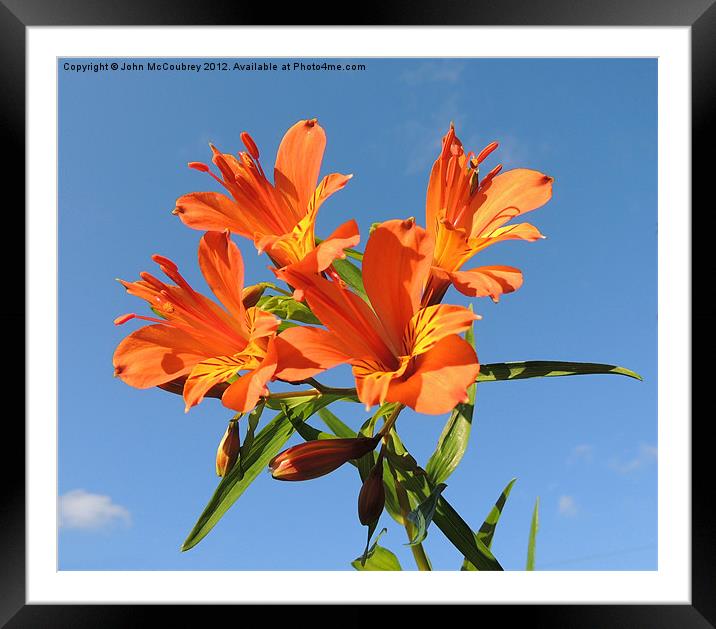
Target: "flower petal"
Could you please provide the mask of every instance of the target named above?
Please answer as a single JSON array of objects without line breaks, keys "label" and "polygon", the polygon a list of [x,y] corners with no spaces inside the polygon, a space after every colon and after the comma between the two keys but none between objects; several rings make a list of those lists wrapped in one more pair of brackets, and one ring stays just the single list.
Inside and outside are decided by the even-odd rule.
[{"label": "flower petal", "polygon": [[186,406],[185,412],[202,401],[206,393],[216,385],[226,381],[237,373],[240,369],[245,368],[245,360],[238,356],[222,356],[207,358],[194,366],[185,383],[183,391],[183,395]]},{"label": "flower petal", "polygon": [[306,211],[310,200],[316,187],[326,143],[326,135],[321,126],[314,120],[302,120],[293,125],[285,134],[279,147],[275,164],[274,177],[275,185],[293,201],[292,205],[300,211]]},{"label": "flower petal", "polygon": [[415,224],[414,219],[387,221],[378,226],[369,237],[364,256],[362,268],[365,288],[375,311],[389,335],[394,346],[400,347],[405,329],[412,316],[419,308],[422,289],[429,274],[433,251],[433,238],[423,229]]},{"label": "flower petal", "polygon": [[287,329],[276,338],[275,343],[278,364],[275,377],[290,381],[298,381],[308,378],[337,365],[347,362],[349,358],[346,350],[334,334],[320,328],[298,326]]},{"label": "flower petal", "polygon": [[445,273],[458,291],[465,295],[473,297],[479,297],[490,296],[494,302],[499,301],[500,295],[512,292],[520,288],[523,282],[523,276],[521,270],[508,266],[483,266],[471,270]]},{"label": "flower petal", "polygon": [[249,238],[253,236],[253,231],[243,218],[243,216],[237,203],[225,195],[217,192],[194,192],[180,197],[176,202],[176,206],[173,211],[185,225],[194,229],[210,231],[221,231],[228,229],[232,232]]},{"label": "flower petal", "polygon": [[275,271],[276,275],[295,289],[296,296],[307,301],[312,311],[327,328],[338,337],[353,358],[379,361],[386,365],[397,366],[396,357],[399,346],[392,347],[380,321],[365,301],[347,289],[334,282],[325,279],[316,274],[298,273],[292,266],[283,269]]},{"label": "flower petal", "polygon": [[344,259],[347,255],[343,252],[347,248],[355,247],[360,241],[358,226],[355,220],[350,220],[340,226],[327,238],[319,244],[299,262],[293,265],[293,270],[306,274],[313,274],[320,273],[325,270],[337,259]]},{"label": "flower petal", "polygon": [[222,404],[226,407],[241,412],[247,412],[255,407],[261,397],[269,394],[267,383],[273,378],[277,364],[274,343],[270,342],[265,356],[261,363],[253,370],[241,376],[227,388],[222,397]]},{"label": "flower petal", "polygon": [[477,252],[500,241],[516,239],[532,242],[544,238],[540,231],[534,226],[528,223],[518,223],[501,227],[486,233],[483,236],[469,240],[472,248],[472,255]]},{"label": "flower petal", "polygon": [[552,197],[552,186],[553,178],[535,170],[525,169],[512,169],[492,178],[483,190],[479,187],[472,205],[475,209],[471,233],[471,238],[482,236],[487,232],[494,230],[515,217],[538,208],[545,204]]},{"label": "flower petal", "polygon": [[201,238],[198,255],[199,265],[205,280],[221,303],[225,306],[237,322],[244,322],[245,311],[242,298],[244,279],[244,265],[239,249],[231,240],[228,232],[209,231]]},{"label": "flower petal", "polygon": [[407,354],[414,356],[427,352],[438,342],[448,335],[461,333],[469,328],[474,320],[482,318],[466,308],[459,306],[444,304],[438,304],[421,309],[414,315],[406,329],[405,335],[404,348]]},{"label": "flower petal", "polygon": [[356,385],[357,395],[368,411],[373,405],[381,404],[386,400],[391,383],[402,376],[405,372],[410,362],[410,357],[403,356],[397,369],[393,370],[386,369],[382,364],[371,361],[359,361],[353,363],[353,373]]},{"label": "flower petal", "polygon": [[115,375],[131,386],[142,389],[153,387],[170,381],[179,376],[188,374],[196,364],[206,358],[207,354],[205,347],[193,336],[183,331],[164,324],[143,326],[121,341],[114,353],[113,360]]},{"label": "flower petal", "polygon": [[479,366],[475,352],[468,342],[456,335],[444,337],[427,352],[416,357],[413,372],[406,378],[390,382],[385,401],[403,403],[420,413],[429,414],[440,414],[449,412],[459,403],[467,401],[467,389],[475,380],[479,372]]}]

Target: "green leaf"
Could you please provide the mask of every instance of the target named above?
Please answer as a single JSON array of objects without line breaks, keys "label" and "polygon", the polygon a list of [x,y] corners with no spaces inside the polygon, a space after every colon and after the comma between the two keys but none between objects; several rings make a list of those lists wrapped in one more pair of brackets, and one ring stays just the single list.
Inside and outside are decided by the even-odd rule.
[{"label": "green leaf", "polygon": [[332,430],[335,435],[340,438],[353,438],[357,436],[357,433],[344,423],[334,414],[327,408],[322,408],[318,413],[321,418],[330,430]]},{"label": "green leaf", "polygon": [[531,521],[528,545],[526,566],[526,570],[533,571],[535,564],[535,556],[536,538],[539,526],[538,518],[539,504],[539,496],[536,500]]},{"label": "green leaf", "polygon": [[423,542],[427,536],[427,530],[433,519],[437,507],[437,503],[441,493],[447,486],[443,483],[439,483],[431,492],[429,496],[414,509],[407,514],[406,519],[412,523],[414,528],[413,535],[407,546],[414,546]]},{"label": "green leaf", "polygon": [[[460,552],[464,556],[480,570],[486,571],[503,569],[489,549],[476,537],[471,528],[460,516],[445,498],[444,496],[440,496],[434,516],[433,521],[448,539]],[[401,483],[414,497],[418,503],[426,499],[432,489],[426,472],[418,467],[416,471],[401,470]],[[404,447],[394,432],[391,435],[391,444],[406,453]]]},{"label": "green leaf", "polygon": [[[443,482],[453,473],[464,456],[470,436],[474,408],[476,389],[476,383],[468,388],[468,402],[458,404],[451,414],[439,438],[435,452],[431,456],[426,466],[426,470],[431,480],[435,484]],[[474,324],[466,332],[465,338],[474,349]]]},{"label": "green leaf", "polygon": [[[255,437],[243,460],[243,466],[237,465],[222,479],[210,500],[183,544],[181,550],[186,551],[198,544],[210,531],[229,508],[244,492],[261,471],[265,469],[271,459],[279,453],[294,431],[294,426],[283,410],[275,416]],[[324,406],[340,398],[334,395],[322,395],[303,403],[289,407],[293,421],[304,421]]]},{"label": "green leaf", "polygon": [[261,416],[265,407],[265,403],[261,403],[249,414],[246,433],[243,444],[241,445],[240,450],[239,465],[241,465],[242,473],[244,470],[244,461],[254,442],[255,436],[255,431],[258,425]]},{"label": "green leaf", "polygon": [[[517,479],[512,479],[505,488],[501,494],[482,525],[476,535],[477,539],[479,540],[489,549],[491,545],[496,527],[501,516],[504,506],[514,484]],[[464,571],[473,571],[478,569],[466,559],[465,559],[461,568]]]},{"label": "green leaf", "polygon": [[315,316],[306,304],[297,301],[290,296],[282,295],[264,295],[258,301],[257,305],[263,310],[271,313],[284,320],[289,320],[298,321],[311,324],[321,324],[320,320]]},{"label": "green leaf", "polygon": [[349,286],[362,298],[367,302],[369,302],[364,286],[362,277],[362,273],[360,269],[348,260],[335,259],[333,263],[333,267],[343,281]]},{"label": "green leaf", "polygon": [[368,552],[365,562],[365,566],[361,563],[362,557],[360,557],[351,562],[351,566],[358,571],[401,571],[402,569],[398,559],[392,552],[385,548],[378,545],[376,541]]},{"label": "green leaf", "polygon": [[553,361],[526,361],[522,362],[513,362],[486,364],[482,364],[476,382],[522,379],[540,377],[549,377],[583,375],[606,374],[624,375],[639,380],[644,380],[641,376],[635,372],[625,368],[608,364]]},{"label": "green leaf", "polygon": [[278,454],[293,432],[293,427],[284,412],[280,412],[256,435],[253,443],[243,459],[243,465],[234,467],[221,481],[198,520],[182,545],[181,550],[185,551],[190,549],[200,542],[210,531],[229,508],[244,492],[255,479],[261,471],[265,469],[271,459]]}]

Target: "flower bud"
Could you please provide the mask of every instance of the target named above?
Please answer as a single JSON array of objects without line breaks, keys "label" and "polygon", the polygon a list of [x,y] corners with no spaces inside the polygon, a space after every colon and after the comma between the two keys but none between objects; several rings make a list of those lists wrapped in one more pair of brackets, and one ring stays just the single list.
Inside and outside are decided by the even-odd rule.
[{"label": "flower bud", "polygon": [[350,460],[359,458],[374,449],[380,439],[360,437],[351,439],[328,439],[309,441],[290,448],[281,453],[271,460],[269,465],[273,478],[293,481],[313,479],[328,474]]},{"label": "flower bud", "polygon": [[245,308],[250,308],[256,305],[266,289],[265,284],[258,284],[247,286],[242,290],[242,301]]},{"label": "flower bud", "polygon": [[382,513],[385,503],[385,491],[383,483],[383,466],[382,457],[379,457],[378,461],[371,470],[360,491],[358,499],[358,513],[361,524],[369,526],[376,522]]},{"label": "flower bud", "polygon": [[238,421],[231,420],[225,433],[218,447],[216,461],[216,472],[218,476],[223,477],[227,475],[237,461],[240,449],[240,439]]}]

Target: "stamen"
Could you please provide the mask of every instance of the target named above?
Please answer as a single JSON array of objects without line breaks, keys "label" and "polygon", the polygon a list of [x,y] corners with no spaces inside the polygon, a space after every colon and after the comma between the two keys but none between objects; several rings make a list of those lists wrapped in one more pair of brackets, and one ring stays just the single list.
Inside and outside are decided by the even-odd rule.
[{"label": "stamen", "polygon": [[178,273],[178,266],[174,262],[167,258],[158,254],[154,254],[151,258],[154,262],[158,264],[164,273],[171,277],[171,274],[164,269],[170,270],[173,273]]},{"label": "stamen", "polygon": [[240,135],[242,142],[251,156],[255,160],[259,160],[259,151],[254,141],[248,132],[243,131]]},{"label": "stamen", "polygon": [[492,142],[485,147],[477,156],[477,163],[479,164],[483,162],[493,151],[497,149],[499,145],[498,142]]},{"label": "stamen", "polygon": [[201,162],[189,162],[188,165],[189,168],[202,172],[209,172],[209,166]]}]

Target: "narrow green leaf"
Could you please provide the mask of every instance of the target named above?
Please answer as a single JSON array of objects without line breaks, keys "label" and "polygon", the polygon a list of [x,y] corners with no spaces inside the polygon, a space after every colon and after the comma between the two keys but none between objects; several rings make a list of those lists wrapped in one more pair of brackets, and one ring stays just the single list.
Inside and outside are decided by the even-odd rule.
[{"label": "narrow green leaf", "polygon": [[482,364],[476,382],[482,382],[521,379],[540,377],[549,377],[583,375],[606,374],[624,375],[639,380],[644,379],[634,371],[621,367],[607,364],[555,361],[524,361],[522,362],[513,362],[486,364]]},{"label": "narrow green leaf", "polygon": [[257,434],[251,447],[243,458],[243,465],[234,467],[221,481],[198,520],[181,547],[182,551],[189,550],[201,541],[210,531],[229,508],[244,492],[273,457],[277,455],[293,432],[293,427],[284,412],[280,412]]},{"label": "narrow green leaf", "polygon": [[414,509],[407,514],[407,520],[411,522],[414,528],[412,537],[407,546],[414,546],[423,542],[427,536],[427,531],[436,511],[437,503],[441,493],[447,486],[443,483],[439,483],[431,492],[429,496]]},{"label": "narrow green leaf", "polygon": [[[426,470],[431,480],[435,484],[443,482],[453,473],[464,456],[469,441],[473,416],[476,390],[476,384],[472,384],[468,389],[469,402],[458,404],[451,414],[439,438],[435,452],[431,456],[426,466]],[[474,323],[466,332],[465,338],[474,349]]]},{"label": "narrow green leaf", "polygon": [[[495,530],[502,513],[504,506],[514,484],[517,479],[512,479],[505,488],[492,508],[476,535],[477,539],[481,541],[489,550],[493,539]],[[461,568],[464,571],[473,571],[478,569],[466,559],[465,559]]]},{"label": "narrow green leaf", "polygon": [[[471,528],[460,516],[445,498],[444,496],[440,496],[434,516],[433,521],[448,539],[460,552],[464,556],[480,570],[486,571],[502,570],[501,565],[487,547],[476,537]],[[407,470],[401,471],[401,483],[418,503],[426,499],[432,489],[426,472],[418,467],[416,472]],[[393,431],[391,435],[391,445],[404,452],[404,447]]]},{"label": "narrow green leaf", "polygon": [[357,433],[344,423],[334,414],[327,408],[322,408],[318,413],[320,417],[331,431],[332,430],[335,435],[340,438],[353,438],[357,436]]},{"label": "narrow green leaf", "polygon": [[333,263],[333,267],[343,281],[347,284],[362,298],[367,302],[369,301],[364,287],[361,270],[347,259],[336,259]]},{"label": "narrow green leaf", "polygon": [[529,536],[527,556],[526,566],[526,570],[531,571],[535,570],[535,556],[536,538],[539,526],[538,518],[539,504],[539,496],[536,500],[531,521]]},{"label": "narrow green leaf", "polygon": [[485,571],[502,571],[502,567],[492,553],[474,534],[469,525],[465,522],[444,497],[440,497],[433,520],[448,539],[468,560],[480,570]]},{"label": "narrow green leaf", "polygon": [[[294,431],[294,426],[283,410],[272,419],[256,436],[244,459],[243,466],[236,466],[223,478],[182,546],[181,551],[189,550],[204,538],[234,502],[240,497],[261,471],[265,469],[271,459],[279,453]],[[289,408],[294,421],[304,421],[324,406],[340,398],[333,395],[323,395]]]},{"label": "narrow green leaf", "polygon": [[243,443],[240,448],[240,456],[238,461],[243,472],[245,470],[244,461],[253,445],[255,437],[255,432],[266,404],[261,403],[249,414],[248,418],[246,434]]},{"label": "narrow green leaf", "polygon": [[271,313],[284,320],[289,320],[312,324],[321,324],[320,320],[317,318],[306,304],[296,301],[293,297],[284,295],[264,295],[258,301],[258,306],[263,310]]}]

